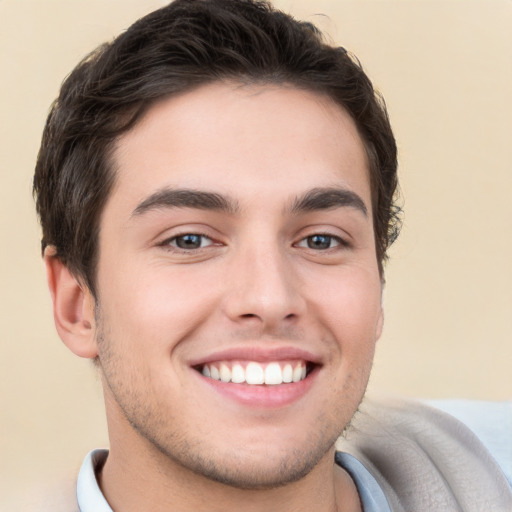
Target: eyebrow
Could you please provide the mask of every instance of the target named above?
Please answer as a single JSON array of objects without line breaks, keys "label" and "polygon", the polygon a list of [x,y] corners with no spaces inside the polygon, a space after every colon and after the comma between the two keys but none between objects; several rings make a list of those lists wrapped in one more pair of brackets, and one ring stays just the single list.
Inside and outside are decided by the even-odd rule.
[{"label": "eyebrow", "polygon": [[136,207],[131,216],[135,217],[151,211],[163,208],[187,208],[222,211],[231,214],[239,211],[239,206],[236,201],[225,196],[216,193],[191,189],[175,189],[165,188],[154,193],[145,199]]},{"label": "eyebrow", "polygon": [[[234,214],[240,211],[238,201],[217,193],[190,189],[176,189],[166,188],[157,191],[139,203],[132,213],[131,217],[138,217],[150,211],[166,208],[188,208],[219,211]],[[292,214],[342,207],[352,207],[362,212],[366,218],[368,214],[367,207],[359,195],[347,189],[335,187],[315,188],[296,198],[289,209]]]},{"label": "eyebrow", "polygon": [[354,192],[347,189],[334,187],[329,187],[325,188],[314,188],[303,195],[295,199],[291,206],[290,211],[293,213],[298,213],[342,207],[350,207],[360,211],[366,218],[368,215],[368,210],[362,198]]}]

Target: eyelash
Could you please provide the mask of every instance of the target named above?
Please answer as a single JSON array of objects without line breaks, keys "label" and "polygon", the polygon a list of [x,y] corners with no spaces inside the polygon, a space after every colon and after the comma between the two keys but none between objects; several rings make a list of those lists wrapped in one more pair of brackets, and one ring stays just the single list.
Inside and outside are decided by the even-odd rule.
[{"label": "eyelash", "polygon": [[[326,233],[315,233],[302,239],[296,244],[294,244],[298,247],[302,247],[307,248],[311,250],[320,252],[335,249],[338,247],[341,248],[349,248],[349,243],[345,241],[345,240],[338,236]],[[324,248],[312,247],[309,244],[310,241],[316,237],[329,239],[329,242],[335,242],[336,245]],[[308,245],[300,245],[304,243]]]},{"label": "eyelash", "polygon": [[[161,243],[159,245],[165,248],[171,248],[176,251],[189,252],[200,250],[215,244],[211,237],[201,233],[197,233],[189,232],[190,233],[185,233],[174,236],[165,240]],[[201,239],[201,243],[199,247],[194,247],[190,248],[184,247],[179,247],[177,244],[179,239],[183,239],[187,237],[196,237]],[[202,242],[206,240],[210,242],[207,246],[202,246]]]},{"label": "eyelash", "polygon": [[[172,248],[173,250],[185,252],[194,252],[216,244],[210,237],[204,234],[190,232],[177,235],[174,236],[165,240],[159,245],[165,248]],[[297,247],[301,247],[320,252],[327,251],[337,248],[335,247],[346,248],[350,245],[343,239],[341,237],[326,233],[315,233],[303,238],[293,246]],[[200,243],[199,247],[179,247],[178,243],[180,239],[186,239],[187,237],[194,238],[192,237],[198,238]],[[311,246],[310,243],[315,238],[323,238],[328,239],[329,247],[320,248]],[[210,242],[205,246],[201,245],[206,240]],[[337,245],[330,246],[333,241]]]}]

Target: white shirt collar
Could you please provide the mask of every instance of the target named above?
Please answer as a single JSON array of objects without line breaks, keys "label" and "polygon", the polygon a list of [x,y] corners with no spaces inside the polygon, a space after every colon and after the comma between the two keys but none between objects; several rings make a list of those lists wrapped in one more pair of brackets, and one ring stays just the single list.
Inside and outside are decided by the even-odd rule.
[{"label": "white shirt collar", "polygon": [[80,512],[113,512],[102,493],[98,484],[95,471],[98,467],[102,467],[108,455],[108,450],[98,449],[90,452],[85,458],[83,462],[78,476],[77,485],[77,499]]}]

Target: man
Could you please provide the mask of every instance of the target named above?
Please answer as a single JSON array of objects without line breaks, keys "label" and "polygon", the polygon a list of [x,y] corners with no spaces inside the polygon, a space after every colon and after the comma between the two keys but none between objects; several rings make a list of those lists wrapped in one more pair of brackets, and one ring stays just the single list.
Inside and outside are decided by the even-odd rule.
[{"label": "man", "polygon": [[[422,406],[369,406],[348,428],[363,398],[383,320],[381,301],[385,252],[396,235],[396,147],[386,111],[359,65],[343,49],[327,46],[313,26],[297,22],[264,3],[236,0],[178,0],[138,21],[126,32],[85,59],[66,80],[48,118],[33,182],[43,229],[43,248],[57,329],[65,344],[78,356],[94,359],[103,381],[111,450],[94,452],[85,459],[78,481],[77,494],[80,511],[300,510],[511,510],[512,495],[501,469],[475,435],[455,419]],[[344,430],[350,432],[337,454],[334,444]]]}]

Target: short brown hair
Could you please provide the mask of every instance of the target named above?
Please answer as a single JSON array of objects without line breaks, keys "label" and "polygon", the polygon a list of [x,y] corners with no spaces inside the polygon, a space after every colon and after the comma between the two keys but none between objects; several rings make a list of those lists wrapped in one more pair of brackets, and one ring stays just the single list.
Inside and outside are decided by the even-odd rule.
[{"label": "short brown hair", "polygon": [[159,98],[182,92],[207,83],[228,79],[251,83],[286,84],[327,95],[348,112],[355,122],[365,145],[369,160],[377,260],[381,271],[387,248],[398,235],[397,208],[393,202],[397,186],[397,149],[384,104],[357,60],[342,48],[326,45],[321,34],[312,24],[298,21],[261,0],[176,0],[170,4],[140,19],[112,42],[101,46],[79,63],[63,84],[58,97],[53,104],[44,131],[34,177],[34,192],[43,231],[42,246],[54,245],[57,255],[77,277],[81,278],[94,295],[100,216],[116,177],[110,157],[116,139],[132,127],[152,103]]}]

